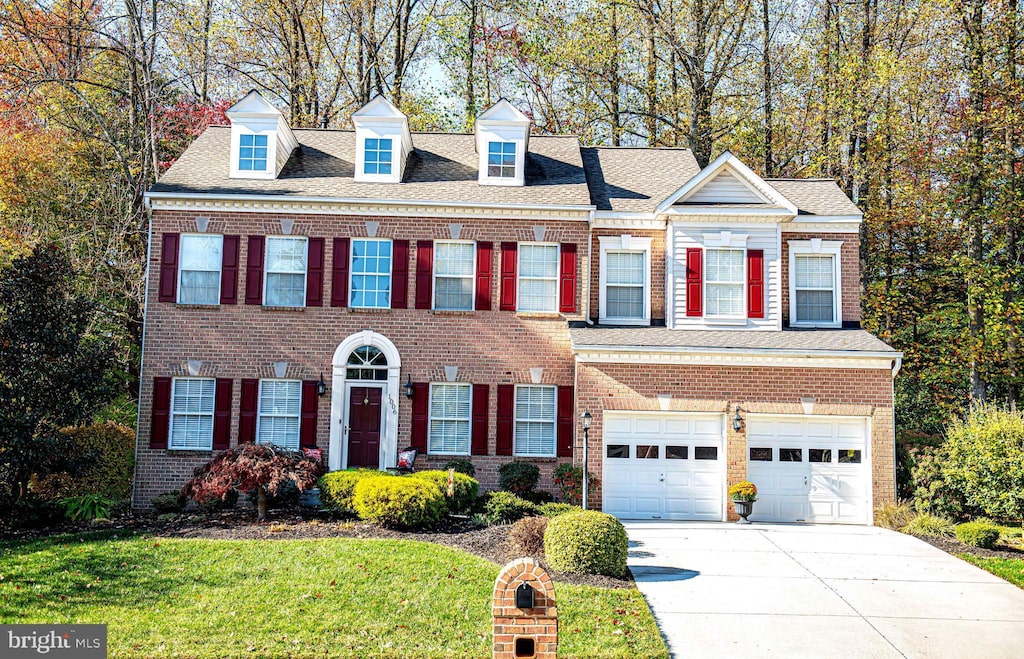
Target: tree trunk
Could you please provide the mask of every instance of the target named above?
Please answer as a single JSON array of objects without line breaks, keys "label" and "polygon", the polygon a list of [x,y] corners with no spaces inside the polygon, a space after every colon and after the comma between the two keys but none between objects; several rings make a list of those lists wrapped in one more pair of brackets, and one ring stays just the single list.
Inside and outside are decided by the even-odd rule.
[{"label": "tree trunk", "polygon": [[467,37],[466,76],[465,100],[466,104],[466,128],[470,129],[477,115],[478,109],[476,104],[474,84],[475,72],[474,68],[476,51],[476,35],[478,16],[478,0],[469,0],[469,9],[470,13]]},{"label": "tree trunk", "polygon": [[622,129],[621,122],[620,95],[620,81],[619,66],[620,48],[618,32],[618,19],[616,5],[612,3],[610,15],[610,31],[609,40],[612,51],[609,66],[610,123],[611,141],[613,146],[620,146]]},{"label": "tree trunk", "polygon": [[257,504],[258,510],[258,521],[263,521],[267,518],[268,504],[268,499],[266,487],[262,485],[258,485],[257,488],[258,500]]},{"label": "tree trunk", "polygon": [[646,31],[647,50],[646,57],[646,114],[645,123],[648,146],[654,146],[658,145],[657,84],[657,54],[653,13],[647,17]]},{"label": "tree trunk", "polygon": [[966,217],[968,230],[968,258],[966,278],[967,293],[968,329],[970,344],[970,377],[972,402],[984,403],[986,399],[986,384],[984,379],[982,360],[984,352],[984,304],[982,298],[983,283],[981,277],[984,255],[984,215],[983,164],[985,140],[985,117],[984,27],[983,22],[985,0],[971,0],[968,12],[964,17],[968,63],[968,101],[969,105],[968,168]]},{"label": "tree trunk", "polygon": [[1018,163],[1016,131],[1022,109],[1016,105],[1018,86],[1016,49],[1018,36],[1017,25],[1018,0],[1007,0],[1005,14],[1006,30],[1005,41],[1007,106],[1012,109],[1012,114],[1004,119],[1004,165],[1010,203],[1006,215],[1006,257],[1009,282],[1006,286],[1004,298],[1007,316],[1007,401],[1011,409],[1016,410],[1020,393],[1018,367],[1019,333],[1017,310],[1017,288],[1021,283],[1018,276],[1019,268],[1019,237],[1018,225],[1021,209],[1017,168]]},{"label": "tree trunk", "polygon": [[773,131],[773,120],[772,87],[773,83],[770,48],[771,40],[769,4],[768,0],[762,0],[763,45],[762,60],[763,75],[764,107],[763,113],[764,121],[764,168],[763,175],[770,178],[774,176]]}]

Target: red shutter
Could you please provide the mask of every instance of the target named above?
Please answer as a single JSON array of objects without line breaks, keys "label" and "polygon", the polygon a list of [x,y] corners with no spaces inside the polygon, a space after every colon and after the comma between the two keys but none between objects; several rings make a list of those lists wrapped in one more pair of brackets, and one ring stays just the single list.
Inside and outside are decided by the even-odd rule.
[{"label": "red shutter", "polygon": [[331,306],[338,307],[348,307],[348,299],[349,259],[350,238],[334,238],[333,246],[332,287]]},{"label": "red shutter", "polygon": [[324,260],[325,238],[309,238],[307,256],[306,306],[311,307],[323,306]]},{"label": "red shutter", "polygon": [[748,318],[765,318],[764,299],[764,263],[763,250],[747,250],[747,284]]},{"label": "red shutter", "polygon": [[262,305],[263,270],[264,266],[264,252],[265,236],[249,236],[246,275],[245,305]]},{"label": "red shutter", "polygon": [[164,233],[162,241],[160,273],[158,289],[158,302],[176,302],[176,292],[178,268],[179,234],[175,233]]},{"label": "red shutter", "polygon": [[698,248],[687,248],[686,253],[686,316],[702,316],[702,250]]},{"label": "red shutter", "polygon": [[556,455],[560,457],[573,457],[573,439],[575,420],[574,397],[574,386],[559,386],[557,390]]},{"label": "red shutter", "polygon": [[149,447],[153,449],[167,449],[170,415],[171,393],[172,378],[168,377],[155,377],[153,387],[151,417],[150,442]]},{"label": "red shutter", "polygon": [[425,454],[427,450],[427,445],[429,414],[429,383],[413,383],[412,420],[410,438],[411,447],[416,449]]},{"label": "red shutter", "polygon": [[489,385],[485,384],[473,384],[472,389],[472,417],[471,440],[471,455],[487,455],[488,448]]},{"label": "red shutter", "polygon": [[477,266],[475,310],[492,310],[493,252],[493,243],[489,241],[479,241],[476,247]]},{"label": "red shutter", "polygon": [[405,309],[408,305],[409,259],[410,244],[408,240],[393,240],[392,301],[391,307],[397,309]]},{"label": "red shutter", "polygon": [[238,443],[254,442],[256,437],[256,426],[258,403],[259,379],[241,379],[239,424]]},{"label": "red shutter", "polygon": [[560,247],[560,256],[561,260],[559,293],[560,297],[559,311],[563,313],[575,313],[577,309],[577,245],[573,243],[562,243]]},{"label": "red shutter", "polygon": [[238,290],[240,236],[234,235],[224,235],[223,240],[220,304],[237,304]]},{"label": "red shutter", "polygon": [[516,311],[517,260],[517,242],[502,242],[501,247],[501,268],[499,309],[506,311]]},{"label": "red shutter", "polygon": [[432,305],[432,283],[433,261],[433,241],[427,240],[420,240],[417,244],[416,288],[415,309],[430,309]]},{"label": "red shutter", "polygon": [[319,397],[317,391],[317,381],[308,380],[302,382],[301,389],[300,425],[299,433],[301,448],[315,448],[317,444],[317,426]]},{"label": "red shutter", "polygon": [[233,380],[229,378],[216,378],[213,432],[213,441],[212,446],[213,450],[228,450],[230,443],[230,427],[233,385]]},{"label": "red shutter", "polygon": [[511,456],[513,452],[514,406],[515,389],[514,385],[500,384],[497,388],[497,403],[496,446],[495,455]]}]

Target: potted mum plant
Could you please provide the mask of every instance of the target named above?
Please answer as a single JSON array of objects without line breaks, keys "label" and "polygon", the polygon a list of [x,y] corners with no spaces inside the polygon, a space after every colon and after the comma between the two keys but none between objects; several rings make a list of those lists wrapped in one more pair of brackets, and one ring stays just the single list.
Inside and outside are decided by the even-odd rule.
[{"label": "potted mum plant", "polygon": [[752,513],[753,504],[757,499],[757,488],[751,481],[743,481],[732,485],[729,489],[729,495],[733,503],[737,514],[741,517],[740,524],[749,524],[748,516]]}]

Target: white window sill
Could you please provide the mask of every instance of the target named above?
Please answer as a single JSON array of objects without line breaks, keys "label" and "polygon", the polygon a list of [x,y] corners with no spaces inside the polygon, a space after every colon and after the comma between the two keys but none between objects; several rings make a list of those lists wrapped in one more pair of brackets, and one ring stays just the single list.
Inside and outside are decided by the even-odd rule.
[{"label": "white window sill", "polygon": [[349,313],[363,314],[380,313],[390,313],[394,310],[389,307],[348,307]]},{"label": "white window sill", "polygon": [[556,454],[544,455],[534,455],[514,454],[512,457],[527,460],[556,460],[557,458]]},{"label": "white window sill", "polygon": [[792,322],[791,321],[789,325],[790,328],[799,329],[842,329],[842,322],[822,323]]},{"label": "white window sill", "polygon": [[561,318],[562,314],[556,311],[516,311],[517,316],[525,318]]},{"label": "white window sill", "polygon": [[642,319],[630,318],[613,318],[599,317],[599,323],[602,324],[617,325],[640,326],[648,326],[652,323],[649,318]]},{"label": "white window sill", "polygon": [[431,312],[436,315],[466,316],[473,314],[474,310],[470,309],[432,309]]},{"label": "white window sill", "polygon": [[193,447],[189,448],[169,447],[166,450],[180,453],[185,452],[203,453],[207,453],[213,451],[212,445],[208,448],[197,448]]},{"label": "white window sill", "polygon": [[305,311],[307,307],[303,305],[301,306],[275,305],[262,305],[263,308],[270,311]]},{"label": "white window sill", "polygon": [[744,317],[727,317],[705,316],[704,319],[707,324],[714,325],[734,325],[732,326],[745,325],[748,323],[748,318]]},{"label": "white window sill", "polygon": [[[176,306],[180,308],[203,309],[217,309],[223,306],[217,303],[185,303],[177,302]],[[223,305],[228,306],[230,305]]]},{"label": "white window sill", "polygon": [[428,448],[427,454],[428,456],[457,457],[461,457],[468,458],[472,455],[468,452],[444,452],[430,451]]}]

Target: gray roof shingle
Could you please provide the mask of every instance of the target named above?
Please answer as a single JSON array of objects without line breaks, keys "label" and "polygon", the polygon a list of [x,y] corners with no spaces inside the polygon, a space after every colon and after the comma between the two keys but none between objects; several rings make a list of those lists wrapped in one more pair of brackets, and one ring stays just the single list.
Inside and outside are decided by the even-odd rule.
[{"label": "gray roof shingle", "polygon": [[473,134],[413,133],[414,152],[410,155],[402,184],[354,182],[355,135],[353,131],[294,129],[299,145],[276,180],[230,179],[230,127],[216,126],[209,128],[193,142],[185,152],[150,190],[156,193],[246,194],[475,203],[561,205],[590,206],[590,198],[577,137],[531,136],[526,169],[527,186],[481,186],[478,182],[478,158]]},{"label": "gray roof shingle", "polygon": [[701,170],[690,149],[678,148],[607,147],[589,147],[582,149],[583,160],[588,182],[590,186],[592,203],[600,210],[623,212],[653,212],[658,205]]},{"label": "gray roof shingle", "polygon": [[832,179],[766,179],[767,183],[798,207],[801,215],[837,216],[861,215],[861,211]]},{"label": "gray roof shingle", "polygon": [[765,331],[706,330],[674,330],[662,327],[619,328],[609,327],[588,327],[570,329],[573,347],[589,346],[600,347],[621,347],[634,346],[705,350],[718,348],[725,349],[755,349],[788,351],[842,351],[872,353],[891,353],[895,358],[899,353],[867,331],[855,329],[832,329]]}]

